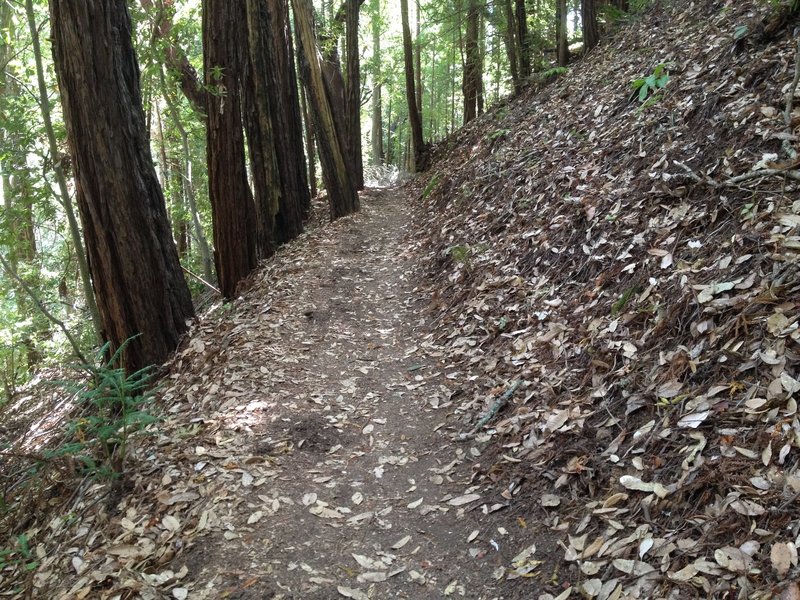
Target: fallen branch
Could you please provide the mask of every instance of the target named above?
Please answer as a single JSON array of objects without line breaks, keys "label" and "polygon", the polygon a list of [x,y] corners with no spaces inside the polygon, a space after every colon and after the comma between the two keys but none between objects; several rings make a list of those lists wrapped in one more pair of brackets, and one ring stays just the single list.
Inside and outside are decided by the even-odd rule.
[{"label": "fallen branch", "polygon": [[212,284],[190,270],[182,266],[183,271],[191,277],[195,279],[202,284],[212,291],[221,296],[221,291],[216,287]]},{"label": "fallen branch", "polygon": [[764,169],[756,170],[719,182],[707,176],[700,176],[684,163],[677,161],[673,161],[675,165],[683,169],[691,179],[697,183],[711,187],[715,189],[734,187],[739,187],[741,183],[755,179],[761,179],[771,177],[778,177],[800,181],[800,170],[774,169]]},{"label": "fallen branch", "polygon": [[460,432],[458,437],[459,441],[465,441],[474,438],[479,430],[487,424],[505,405],[522,383],[521,381],[515,381],[494,403],[491,408],[483,418],[467,433]]}]

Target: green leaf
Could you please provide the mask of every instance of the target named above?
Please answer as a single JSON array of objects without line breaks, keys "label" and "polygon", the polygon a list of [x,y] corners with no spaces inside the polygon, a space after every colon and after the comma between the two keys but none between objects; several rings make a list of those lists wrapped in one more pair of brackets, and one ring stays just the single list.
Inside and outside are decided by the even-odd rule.
[{"label": "green leaf", "polygon": [[640,102],[644,102],[648,94],[649,90],[649,86],[645,84],[640,88],[639,93],[639,100]]},{"label": "green leaf", "polygon": [[741,25],[736,28],[734,32],[734,40],[737,41],[741,39],[746,36],[749,32],[749,28],[745,25]]},{"label": "green leaf", "polygon": [[31,553],[29,545],[29,540],[25,534],[20,534],[18,537],[18,543],[20,547],[20,551],[22,555],[26,557],[30,557]]}]

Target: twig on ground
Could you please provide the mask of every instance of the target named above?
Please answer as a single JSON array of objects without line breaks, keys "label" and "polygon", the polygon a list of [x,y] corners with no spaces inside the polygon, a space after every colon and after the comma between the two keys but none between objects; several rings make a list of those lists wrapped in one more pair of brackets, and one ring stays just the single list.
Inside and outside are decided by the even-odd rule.
[{"label": "twig on ground", "polygon": [[473,438],[481,428],[487,424],[500,410],[505,405],[522,383],[521,381],[514,381],[511,385],[494,403],[491,408],[481,420],[467,433],[460,432],[458,437],[459,441],[465,441]]},{"label": "twig on ground", "polygon": [[742,183],[754,179],[761,179],[771,177],[780,177],[800,181],[800,170],[772,169],[762,169],[756,170],[724,180],[719,182],[707,176],[700,176],[684,163],[677,161],[673,161],[675,165],[683,169],[691,179],[697,183],[711,187],[715,189],[734,187],[738,187]]}]

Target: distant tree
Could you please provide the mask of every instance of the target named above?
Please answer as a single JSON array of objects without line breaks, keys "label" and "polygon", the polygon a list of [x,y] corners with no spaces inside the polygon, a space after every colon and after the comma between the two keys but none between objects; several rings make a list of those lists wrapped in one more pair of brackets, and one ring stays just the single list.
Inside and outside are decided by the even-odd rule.
[{"label": "distant tree", "polygon": [[567,7],[566,0],[556,0],[556,41],[558,65],[563,67],[567,65],[569,61],[569,52],[567,34]]},{"label": "distant tree", "polygon": [[584,52],[587,52],[596,46],[599,41],[599,37],[596,10],[596,0],[581,0],[581,17]]},{"label": "distant tree", "polygon": [[153,39],[167,42],[163,46],[165,64],[176,74],[182,91],[194,109],[203,114],[206,107],[205,90],[198,78],[195,70],[184,51],[171,39],[174,25],[172,19],[175,11],[174,0],[140,0],[140,4],[143,10],[154,18]]},{"label": "distant tree", "polygon": [[426,167],[426,151],[423,137],[421,116],[417,106],[415,87],[414,64],[414,59],[409,20],[408,0],[400,0],[403,37],[403,49],[405,69],[406,95],[411,133],[411,172],[423,171]]},{"label": "distant tree", "polygon": [[345,0],[346,28],[346,82],[345,80],[347,123],[346,129],[353,170],[353,178],[357,189],[364,189],[364,177],[361,136],[361,86],[359,41],[359,9],[364,0]]},{"label": "distant tree", "polygon": [[381,0],[372,0],[371,11],[371,26],[373,51],[372,64],[372,94],[371,157],[372,164],[381,165],[384,157],[383,147],[382,86],[381,31],[382,27],[381,6]]},{"label": "distant tree", "polygon": [[251,175],[255,191],[255,205],[257,217],[257,241],[260,259],[271,254],[276,245],[294,238],[301,232],[303,215],[309,211],[310,199],[303,149],[302,124],[286,0],[246,0],[247,16],[249,66],[246,75],[246,120],[251,162]]},{"label": "distant tree", "polygon": [[478,102],[482,76],[480,64],[479,45],[479,35],[480,13],[478,0],[468,0],[466,26],[466,34],[464,38],[465,54],[462,81],[462,90],[464,102],[463,120],[465,125],[477,116]]},{"label": "distant tree", "polygon": [[313,12],[309,0],[291,0],[295,21],[301,79],[305,88],[314,127],[325,186],[327,190],[331,220],[336,219],[359,210],[359,200],[355,184],[348,166],[348,151],[335,122],[330,96],[323,77],[322,66],[314,28]]},{"label": "distant tree", "polygon": [[132,372],[149,365],[162,363],[176,347],[193,311],[189,290],[184,279],[171,233],[162,192],[153,165],[141,102],[138,66],[132,45],[130,20],[126,0],[95,0],[89,3],[70,0],[50,0],[53,51],[75,175],[77,195],[93,283],[104,335],[115,351],[128,337],[141,334],[126,347],[121,360],[127,371]]},{"label": "distant tree", "polygon": [[204,0],[203,5],[203,37],[204,71],[209,93],[205,93],[207,121],[207,159],[209,190],[213,222],[216,271],[221,292],[226,299],[235,297],[237,286],[257,265],[256,240],[256,214],[246,168],[244,136],[242,130],[242,80],[247,58],[245,3],[226,0]]},{"label": "distant tree", "polygon": [[515,0],[515,20],[517,28],[516,36],[519,59],[519,76],[523,81],[530,77],[532,71],[531,62],[531,44],[527,21],[527,13],[525,4],[525,0]]},{"label": "distant tree", "polygon": [[[164,117],[164,128],[174,128],[180,139],[179,158],[173,160],[173,166],[177,209],[173,225],[178,231],[180,243],[188,248],[190,241],[195,242],[200,258],[203,275],[208,282],[213,281],[213,260],[210,245],[203,227],[199,207],[192,146],[188,123],[196,119],[205,122],[206,100],[206,91],[187,55],[177,42],[176,28],[174,24],[175,11],[174,0],[140,0],[140,4],[146,16],[150,19],[152,44],[157,48],[157,87],[166,105]],[[172,87],[176,81],[192,109],[192,115],[181,111],[179,96]],[[193,241],[189,235],[187,217],[191,222]],[[161,147],[165,160],[167,149],[163,142]],[[166,163],[161,169],[165,174],[170,168]],[[159,103],[154,103],[157,111]]]}]

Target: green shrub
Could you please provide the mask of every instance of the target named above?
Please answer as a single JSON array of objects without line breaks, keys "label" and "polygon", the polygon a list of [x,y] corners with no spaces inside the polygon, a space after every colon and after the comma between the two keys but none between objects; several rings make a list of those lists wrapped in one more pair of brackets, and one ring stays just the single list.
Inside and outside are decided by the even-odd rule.
[{"label": "green shrub", "polygon": [[73,383],[59,383],[76,393],[79,402],[85,406],[82,416],[72,420],[68,427],[70,441],[50,453],[49,457],[72,455],[81,462],[89,474],[102,477],[115,478],[123,473],[131,436],[159,420],[149,410],[155,393],[152,387],[153,367],[147,367],[129,375],[118,365],[121,354],[133,338],[128,338],[108,360],[109,343],[105,345],[97,355],[100,366],[82,365],[76,369],[89,375],[87,384],[77,386]]},{"label": "green shrub", "polygon": [[631,82],[632,86],[638,93],[638,98],[640,103],[644,103],[648,98],[648,96],[654,96],[660,92],[669,82],[670,78],[665,64],[661,63],[654,70],[650,75],[644,78],[637,79]]}]

